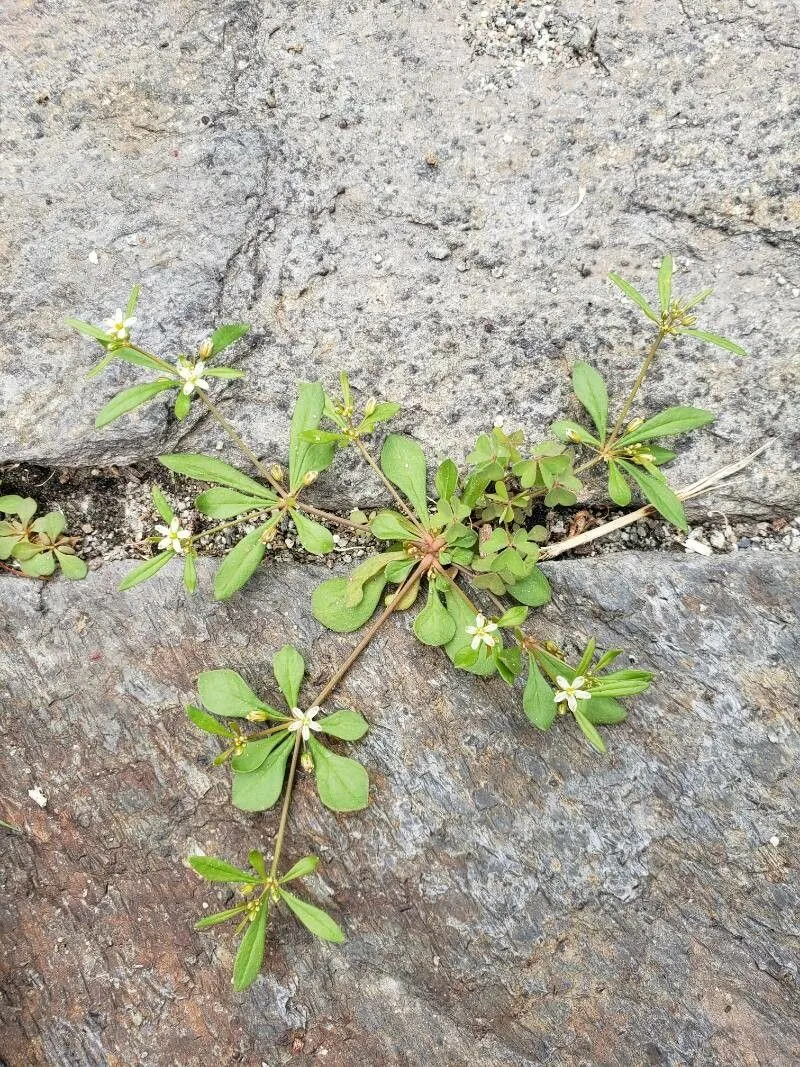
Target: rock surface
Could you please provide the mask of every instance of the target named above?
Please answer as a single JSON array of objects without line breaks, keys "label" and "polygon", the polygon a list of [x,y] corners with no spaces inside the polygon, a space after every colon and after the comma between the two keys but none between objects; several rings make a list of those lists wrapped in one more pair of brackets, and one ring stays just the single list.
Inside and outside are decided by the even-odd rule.
[{"label": "rock surface", "polygon": [[[0,754],[2,817],[23,827],[23,834],[6,834],[3,865],[2,1058],[7,1067],[198,1067],[209,1063],[255,1067],[324,1062],[333,1067],[464,1065],[791,1067],[800,1057],[797,906],[797,607],[786,594],[800,582],[800,561],[788,554],[708,560],[632,554],[550,565],[555,600],[538,618],[542,633],[574,645],[594,633],[601,646],[622,645],[639,664],[659,671],[653,692],[636,700],[629,724],[608,730],[609,754],[599,759],[565,723],[545,736],[533,731],[520,711],[518,694],[453,671],[441,653],[410,642],[407,619],[394,620],[341,686],[341,700],[360,709],[374,726],[358,752],[370,771],[373,804],[363,814],[336,818],[320,808],[306,781],[299,788],[286,850],[290,858],[315,849],[325,861],[307,891],[341,918],[350,938],[343,947],[323,947],[281,916],[269,938],[269,969],[246,996],[230,991],[231,941],[191,930],[191,920],[219,898],[181,863],[198,849],[240,860],[258,842],[268,849],[276,817],[247,817],[229,807],[226,772],[210,767],[217,743],[189,727],[180,709],[199,671],[223,664],[237,668],[263,693],[271,655],[288,638],[306,652],[313,684],[323,681],[356,639],[322,633],[306,606],[317,572],[275,565],[229,604],[185,600],[171,572],[123,597],[113,591],[127,565],[107,565],[77,585],[0,578],[0,699],[6,736]],[[42,809],[28,793],[38,788],[47,800]]]},{"label": "rock surface", "polygon": [[330,385],[343,365],[363,391],[403,402],[406,427],[418,434],[432,456],[463,452],[499,412],[536,433],[569,404],[568,364],[581,357],[628,383],[645,343],[631,311],[602,279],[612,266],[652,292],[653,264],[664,249],[675,252],[682,288],[719,285],[702,321],[744,342],[753,357],[742,364],[719,350],[683,344],[664,353],[645,404],[698,403],[720,412],[714,431],[699,436],[674,476],[681,485],[775,437],[763,463],[714,498],[730,514],[771,516],[800,502],[797,456],[798,244],[796,125],[797,24],[792,3],[698,5],[690,3],[543,7],[504,0],[410,6],[407,0],[331,6],[303,0],[287,5],[224,0],[205,8],[135,0],[124,9],[67,0],[9,1],[0,17],[6,47],[2,174],[5,192],[0,370],[0,459],[73,466],[131,462],[175,444],[180,433],[160,404],[99,434],[90,429],[99,404],[137,374],[118,366],[97,384],[84,382],[91,347],[62,326],[67,313],[103,319],[142,281],[140,341],[171,354],[196,344],[220,318],[249,318],[256,332],[239,359],[251,374],[227,405],[260,451],[281,458],[296,377],[321,377]]}]

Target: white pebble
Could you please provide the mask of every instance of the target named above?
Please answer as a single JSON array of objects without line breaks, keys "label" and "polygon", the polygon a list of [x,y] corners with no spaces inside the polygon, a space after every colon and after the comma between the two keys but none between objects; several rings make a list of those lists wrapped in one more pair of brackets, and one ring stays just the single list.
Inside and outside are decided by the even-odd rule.
[{"label": "white pebble", "polygon": [[45,808],[48,802],[48,798],[44,794],[38,786],[36,786],[28,791],[28,796],[41,808]]}]

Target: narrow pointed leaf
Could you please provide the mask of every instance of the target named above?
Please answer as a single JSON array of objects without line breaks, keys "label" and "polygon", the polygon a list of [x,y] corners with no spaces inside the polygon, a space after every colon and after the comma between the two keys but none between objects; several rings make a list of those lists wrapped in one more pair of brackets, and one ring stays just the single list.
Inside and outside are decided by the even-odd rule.
[{"label": "narrow pointed leaf", "polygon": [[542,675],[533,657],[529,655],[529,672],[523,695],[523,708],[528,719],[541,730],[546,730],[550,728],[555,718],[557,709],[552,688]]},{"label": "narrow pointed leaf", "polygon": [[601,754],[605,752],[605,743],[596,728],[582,712],[581,710],[576,710],[572,713],[584,735],[593,747]]},{"label": "narrow pointed leaf", "polygon": [[215,718],[196,706],[192,705],[187,705],[186,710],[187,716],[196,727],[205,732],[214,735],[229,738],[233,736],[231,730],[223,724],[219,723]]},{"label": "narrow pointed leaf", "polygon": [[217,600],[224,600],[229,598],[246,584],[261,563],[266,551],[263,535],[275,525],[276,520],[272,520],[248,534],[237,543],[224,559],[214,578],[214,595]]},{"label": "narrow pointed leaf", "polygon": [[324,410],[325,397],[322,385],[318,382],[313,383],[300,383],[298,387],[298,395],[293,414],[290,431],[289,464],[289,475],[290,489],[293,492],[302,486],[304,475],[312,471],[320,472],[329,466],[335,451],[335,442],[311,443],[302,436],[307,431],[317,429]]},{"label": "narrow pointed leaf", "polygon": [[681,335],[689,336],[701,341],[715,345],[736,355],[745,358],[748,354],[744,348],[732,341],[714,333],[701,330],[687,328],[683,328],[679,331]]},{"label": "narrow pointed leaf", "polygon": [[662,312],[667,312],[670,306],[672,293],[672,276],[674,266],[672,256],[667,255],[662,258],[658,275],[658,285],[660,304]]},{"label": "narrow pointed leaf", "polygon": [[337,923],[325,912],[316,906],[312,905],[284,889],[280,889],[280,896],[303,925],[313,934],[320,939],[340,944],[346,940],[344,933]]},{"label": "narrow pointed leaf", "polygon": [[287,644],[278,651],[273,658],[272,665],[274,675],[290,709],[298,706],[300,689],[305,671],[305,662],[299,652],[291,645]]},{"label": "narrow pointed leaf", "polygon": [[319,863],[319,857],[312,855],[308,855],[297,861],[278,881],[284,883],[298,878],[307,877],[315,871]]},{"label": "narrow pointed leaf", "polygon": [[202,930],[224,922],[232,918],[243,914],[245,910],[245,905],[241,905],[234,908],[205,916],[196,922],[194,926],[195,930]]},{"label": "narrow pointed leaf", "polygon": [[239,947],[234,964],[233,983],[236,990],[241,991],[253,983],[258,976],[264,958],[266,933],[268,917],[268,905],[265,899],[255,920],[250,922]]},{"label": "narrow pointed leaf", "polygon": [[249,477],[236,468],[225,462],[214,457],[191,453],[181,454],[160,455],[159,460],[164,466],[173,471],[199,481],[215,483],[273,503],[277,498],[274,492],[269,488]]},{"label": "narrow pointed leaf", "polygon": [[159,571],[176,555],[172,550],[160,553],[131,570],[117,587],[119,591],[128,590],[151,578]]},{"label": "narrow pointed leaf", "polygon": [[144,404],[166,390],[175,388],[176,383],[169,379],[160,379],[154,382],[138,384],[122,391],[114,397],[100,410],[95,419],[95,427],[99,429],[104,427],[127,413]]},{"label": "narrow pointed leaf", "polygon": [[614,461],[609,461],[608,466],[608,490],[610,499],[619,506],[626,506],[630,503],[632,494],[630,487],[622,475],[618,466]]},{"label": "narrow pointed leaf", "polygon": [[654,322],[659,323],[660,321],[659,317],[649,305],[643,295],[636,290],[632,285],[614,272],[610,272],[608,276],[611,281],[632,301],[644,312],[646,316]]},{"label": "narrow pointed leaf", "polygon": [[410,438],[397,434],[390,434],[386,439],[381,453],[380,462],[384,474],[404,495],[411,504],[419,519],[427,522],[428,509],[427,500],[427,467],[424,454],[419,444]]},{"label": "narrow pointed leaf", "polygon": [[713,412],[695,407],[678,406],[670,408],[647,420],[633,431],[624,435],[620,440],[620,444],[625,445],[641,442],[660,437],[680,434],[706,425],[714,421],[716,417]]},{"label": "narrow pointed leaf", "polygon": [[213,881],[236,883],[257,884],[259,879],[251,873],[241,869],[225,861],[215,857],[195,855],[188,858],[189,864],[195,872],[206,880]]},{"label": "narrow pointed leaf", "polygon": [[608,394],[605,382],[599,373],[589,365],[582,362],[574,364],[572,377],[574,390],[577,397],[590,416],[596,428],[601,439],[605,440],[608,418]]},{"label": "narrow pointed leaf", "polygon": [[232,323],[230,324],[224,324],[215,329],[211,335],[212,347],[212,357],[215,356],[225,349],[233,344],[247,333],[251,327],[247,324],[243,323]]},{"label": "narrow pointed leaf", "polygon": [[682,502],[673,492],[666,483],[662,476],[657,477],[644,469],[626,461],[620,461],[620,466],[638,485],[646,499],[666,518],[680,529],[686,531],[688,526]]}]

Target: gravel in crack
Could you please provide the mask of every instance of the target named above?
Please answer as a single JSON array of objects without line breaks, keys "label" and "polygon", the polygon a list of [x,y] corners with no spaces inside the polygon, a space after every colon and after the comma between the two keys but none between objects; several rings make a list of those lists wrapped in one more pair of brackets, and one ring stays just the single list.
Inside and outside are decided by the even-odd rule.
[{"label": "gravel in crack", "polygon": [[[184,526],[197,534],[220,523],[197,514],[193,499],[206,486],[175,475],[154,461],[123,468],[52,469],[22,465],[0,466],[0,494],[17,493],[35,498],[41,512],[60,509],[66,516],[68,533],[82,537],[79,552],[95,570],[106,561],[147,558],[151,553],[149,538],[160,519],[152,505],[151,485],[158,484]],[[686,551],[710,556],[741,551],[779,551],[800,552],[800,518],[779,517],[769,521],[737,521],[715,512],[702,523],[693,525],[685,535],[656,515],[566,552],[559,558],[596,556],[627,551]],[[325,562],[329,567],[356,562],[369,551],[372,538],[333,526],[335,549],[328,557],[311,556],[295,543],[293,527],[289,526],[267,549],[274,559]],[[550,545],[590,529],[624,513],[621,509],[587,506],[543,513],[535,518],[550,530]],[[219,532],[199,547],[204,554],[220,556],[256,524]]]}]

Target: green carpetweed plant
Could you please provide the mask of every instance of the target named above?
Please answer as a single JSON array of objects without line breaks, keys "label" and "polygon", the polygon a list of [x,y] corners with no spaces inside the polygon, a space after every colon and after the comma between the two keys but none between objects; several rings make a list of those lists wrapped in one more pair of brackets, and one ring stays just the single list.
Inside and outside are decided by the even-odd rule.
[{"label": "green carpetweed plant", "polygon": [[[667,255],[658,272],[659,311],[629,283],[613,273],[610,278],[641,311],[654,334],[628,394],[612,409],[609,387],[597,370],[581,361],[572,368],[572,389],[589,422],[558,419],[541,438],[498,424],[478,437],[463,466],[448,456],[430,473],[421,445],[403,433],[387,432],[377,448],[372,441],[400,411],[399,404],[369,398],[361,408],[344,373],[335,397],[320,382],[300,383],[289,432],[287,468],[257,455],[209,397],[214,378],[230,382],[244,372],[212,361],[247,333],[246,324],[223,325],[202,342],[195,356],[166,360],[138,346],[132,338],[139,289],[103,328],[73,318],[69,324],[101,345],[105,354],[89,375],[95,376],[117,358],[155,374],[154,379],[121,391],[101,409],[96,425],[102,427],[166,393],[175,390],[174,413],[181,420],[198,401],[230,438],[252,469],[248,472],[207,454],[175,453],[159,457],[166,469],[206,484],[194,503],[201,517],[221,522],[196,534],[181,525],[160,489],[152,488],[153,504],[161,519],[151,539],[156,554],[130,571],[119,587],[124,591],[146,581],[175,559],[182,563],[184,585],[191,595],[198,589],[196,560],[205,539],[222,530],[241,532],[214,576],[214,596],[223,601],[242,590],[264,560],[270,543],[291,528],[305,551],[322,557],[334,550],[333,526],[375,547],[349,575],[323,581],[313,592],[311,610],[319,622],[336,633],[365,632],[318,693],[301,695],[307,666],[299,650],[287,644],[273,658],[273,676],[262,699],[238,673],[224,668],[203,672],[197,679],[198,701],[185,709],[194,726],[219,739],[222,749],[213,763],[230,768],[232,804],[245,812],[263,812],[282,802],[270,863],[258,849],[249,852],[249,871],[218,858],[192,856],[189,863],[202,878],[234,887],[242,899],[234,907],[199,920],[198,929],[233,920],[240,939],[234,966],[234,985],[242,990],[258,976],[263,960],[271,910],[282,904],[315,936],[334,943],[345,939],[342,929],[325,911],[286,889],[288,883],[315,874],[318,857],[306,854],[281,874],[293,790],[299,774],[312,775],[321,805],[335,813],[355,813],[370,802],[367,768],[339,749],[364,737],[369,725],[360,712],[336,706],[335,690],[392,615],[417,607],[410,631],[421,644],[441,648],[455,668],[486,678],[496,676],[520,693],[522,714],[541,732],[568,718],[597,753],[606,751],[601,729],[627,719],[626,700],[647,691],[653,676],[648,670],[614,668],[622,649],[599,650],[593,637],[574,658],[532,626],[532,613],[551,599],[550,584],[538,565],[549,533],[541,521],[546,509],[572,506],[586,493],[585,477],[603,464],[608,497],[625,508],[636,493],[677,528],[687,529],[683,504],[662,470],[677,454],[660,443],[712,423],[713,413],[689,406],[630,416],[650,369],[668,338],[689,337],[743,356],[742,348],[722,337],[696,328],[694,311],[711,293],[710,289],[686,299],[672,295],[673,262]],[[393,506],[339,517],[308,502],[309,491],[342,452],[352,452],[381,484]]]},{"label": "green carpetweed plant", "polygon": [[81,538],[65,535],[66,521],[64,514],[55,510],[35,519],[38,506],[34,499],[13,494],[0,497],[0,534],[0,561],[12,561],[12,568],[23,575],[33,578],[48,578],[59,567],[63,575],[70,580],[79,580],[85,577],[88,569],[84,560],[77,554],[76,547]]}]

